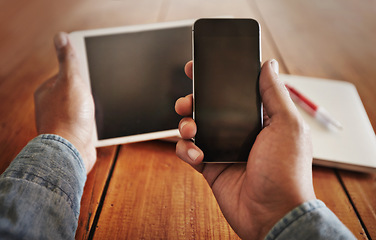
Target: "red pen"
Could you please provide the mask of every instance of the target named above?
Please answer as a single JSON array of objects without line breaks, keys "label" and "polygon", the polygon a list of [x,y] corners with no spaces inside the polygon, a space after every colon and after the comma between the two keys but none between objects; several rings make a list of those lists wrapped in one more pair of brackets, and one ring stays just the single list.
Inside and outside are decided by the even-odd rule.
[{"label": "red pen", "polygon": [[329,114],[324,108],[317,105],[294,88],[290,86],[286,83],[285,85],[289,92],[292,100],[301,107],[313,117],[326,126],[332,125],[338,128],[338,129],[342,129],[343,128],[341,124],[336,120],[329,115]]}]

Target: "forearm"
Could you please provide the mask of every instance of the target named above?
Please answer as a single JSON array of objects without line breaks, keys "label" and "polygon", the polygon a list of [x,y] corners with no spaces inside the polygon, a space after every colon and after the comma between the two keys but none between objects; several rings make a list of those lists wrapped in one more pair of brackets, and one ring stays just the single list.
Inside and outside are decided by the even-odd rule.
[{"label": "forearm", "polygon": [[67,140],[55,135],[41,135],[30,141],[27,145],[13,161],[6,171],[0,176],[0,235],[4,238],[16,238],[39,239],[43,238],[52,239],[73,239],[76,231],[80,206],[80,202],[86,177],[86,171],[82,163],[82,159],[76,149]]},{"label": "forearm", "polygon": [[282,240],[287,239],[291,240],[298,239],[310,239],[314,240],[327,239],[356,239],[353,235],[334,214],[326,207],[324,203],[318,200],[313,200],[306,202],[294,209],[284,216],[272,229],[265,238],[267,240]]}]

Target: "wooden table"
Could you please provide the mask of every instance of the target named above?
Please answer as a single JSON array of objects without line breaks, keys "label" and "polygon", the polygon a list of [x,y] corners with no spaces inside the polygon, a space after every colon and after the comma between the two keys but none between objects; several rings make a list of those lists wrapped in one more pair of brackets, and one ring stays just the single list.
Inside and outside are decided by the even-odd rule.
[{"label": "wooden table", "polygon": [[[255,18],[260,22],[262,29],[262,43],[263,59],[276,58],[280,63],[280,71],[284,73],[343,80],[354,83],[358,90],[374,129],[376,125],[376,6],[374,1],[335,0],[313,1],[287,0],[283,1],[261,0],[188,0],[155,0],[81,1],[20,0],[16,1],[0,1],[0,172],[4,171],[15,156],[36,134],[34,123],[33,93],[37,86],[58,70],[52,42],[54,33],[62,30],[67,31],[149,23],[225,15]],[[98,160],[86,183],[76,239],[114,239],[118,238],[141,239],[233,239],[238,237],[225,221],[209,188],[203,178],[175,156],[174,144],[154,141],[98,149]],[[314,166],[314,185],[317,197],[323,200],[359,239],[376,239],[376,175],[358,173]]]}]

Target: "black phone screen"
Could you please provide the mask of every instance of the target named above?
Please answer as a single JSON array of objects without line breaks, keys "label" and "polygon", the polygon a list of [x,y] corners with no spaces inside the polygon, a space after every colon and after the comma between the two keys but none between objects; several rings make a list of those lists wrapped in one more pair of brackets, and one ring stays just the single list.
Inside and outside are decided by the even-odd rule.
[{"label": "black phone screen", "polygon": [[194,116],[197,126],[197,132],[194,143],[204,151],[204,162],[242,162],[247,161],[248,155],[257,135],[262,127],[261,104],[258,85],[258,80],[260,69],[260,48],[259,25],[255,20],[249,19],[201,19],[196,21],[193,30],[194,66]]}]

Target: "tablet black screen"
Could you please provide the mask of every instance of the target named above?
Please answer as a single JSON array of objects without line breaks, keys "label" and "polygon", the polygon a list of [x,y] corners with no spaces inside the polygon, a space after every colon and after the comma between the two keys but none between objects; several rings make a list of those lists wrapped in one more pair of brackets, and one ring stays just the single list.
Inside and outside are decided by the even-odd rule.
[{"label": "tablet black screen", "polygon": [[174,129],[177,128],[180,118],[174,111],[175,100],[192,92],[192,82],[184,73],[184,66],[191,58],[191,26],[155,30],[85,38],[90,80],[96,108],[96,119],[98,136],[99,140]]}]

